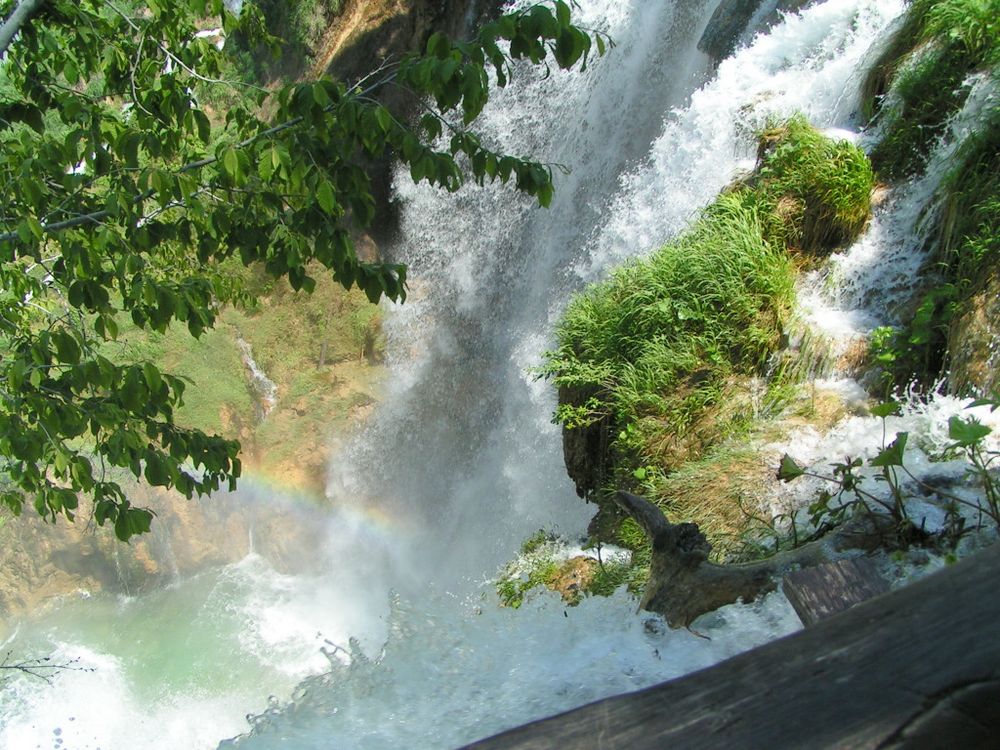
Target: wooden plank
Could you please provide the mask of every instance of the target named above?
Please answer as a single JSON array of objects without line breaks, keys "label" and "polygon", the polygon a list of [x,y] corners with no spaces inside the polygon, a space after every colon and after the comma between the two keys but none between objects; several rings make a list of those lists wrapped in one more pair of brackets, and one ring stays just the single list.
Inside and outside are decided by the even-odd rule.
[{"label": "wooden plank", "polygon": [[889,585],[881,576],[874,562],[870,558],[862,557],[834,561],[788,573],[783,579],[783,591],[805,626],[812,626],[821,620],[889,591]]},{"label": "wooden plank", "polygon": [[683,678],[631,694],[622,695],[519,728],[469,746],[481,750],[636,750],[704,748],[779,749],[786,748],[994,748],[1000,746],[1000,638],[996,637],[1000,606],[995,584],[1000,574],[1000,544],[913,584],[858,605],[802,631]]}]

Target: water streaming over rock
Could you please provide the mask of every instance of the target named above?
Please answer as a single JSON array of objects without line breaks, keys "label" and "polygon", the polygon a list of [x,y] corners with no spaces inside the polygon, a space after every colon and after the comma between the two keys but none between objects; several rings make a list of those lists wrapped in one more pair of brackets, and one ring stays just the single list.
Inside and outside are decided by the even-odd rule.
[{"label": "water streaming over rock", "polygon": [[257,415],[258,421],[264,421],[277,404],[278,396],[278,387],[260,367],[254,358],[251,346],[241,335],[237,334],[236,342],[241,354],[242,361],[247,371],[250,386],[257,400]]},{"label": "water streaming over rock", "polygon": [[[283,574],[259,556],[178,584],[156,596],[181,599],[215,624],[212,638],[179,628],[174,645],[124,650],[80,634],[80,618],[97,630],[141,605],[140,599],[105,602],[102,616],[82,604],[39,624],[34,641],[102,667],[97,683],[76,672],[59,677],[44,700],[21,686],[7,690],[0,744],[32,748],[31,737],[72,748],[205,747],[240,730],[240,711],[257,713],[251,733],[225,745],[246,748],[448,747],[596,698],[691,671],[796,628],[798,622],[781,596],[720,610],[699,625],[713,640],[672,632],[635,615],[635,602],[622,593],[568,610],[555,597],[540,597],[517,611],[499,609],[487,578],[539,526],[576,534],[588,517],[562,467],[559,432],[550,422],[555,394],[528,372],[550,340],[551,325],[571,293],[622,260],[648,252],[678,232],[753,157],[752,130],[771,116],[801,110],[820,127],[852,128],[860,71],[880,33],[902,9],[902,0],[827,0],[789,17],[717,67],[695,47],[717,2],[588,0],[580,2],[580,22],[610,32],[619,46],[584,75],[523,76],[491,103],[482,125],[489,142],[506,151],[531,154],[570,167],[548,212],[500,188],[468,186],[455,196],[396,180],[403,216],[400,241],[391,253],[411,266],[414,288],[407,304],[389,314],[391,383],[371,426],[332,459],[328,494],[335,508],[309,573]],[[183,678],[159,684],[155,673],[176,658],[188,665]],[[127,634],[137,642],[165,629],[152,618]],[[98,695],[115,717],[103,726],[92,720]],[[322,646],[334,671],[296,683],[306,672],[319,671]],[[224,689],[215,684],[219,673],[233,672]],[[278,698],[265,712],[268,691]],[[152,722],[142,711],[152,701]]]}]

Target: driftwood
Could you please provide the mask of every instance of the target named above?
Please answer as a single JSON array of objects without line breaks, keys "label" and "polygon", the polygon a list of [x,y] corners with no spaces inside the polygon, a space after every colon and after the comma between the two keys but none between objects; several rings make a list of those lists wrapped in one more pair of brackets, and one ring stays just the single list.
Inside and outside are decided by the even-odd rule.
[{"label": "driftwood", "polygon": [[650,575],[640,606],[646,610],[663,614],[668,624],[675,628],[688,626],[700,615],[739,600],[747,602],[775,589],[780,578],[791,571],[828,562],[847,549],[873,550],[882,538],[876,517],[857,518],[821,539],[754,563],[721,566],[707,560],[712,547],[694,523],[671,524],[658,507],[644,498],[625,492],[618,492],[615,497],[616,503],[642,527],[651,540],[652,552]]},{"label": "driftwood", "polygon": [[1000,613],[996,582],[1000,576],[1000,544],[910,585],[870,600],[797,633],[735,657],[706,670],[638,692],[610,698],[561,715],[521,727],[470,746],[479,750],[627,750],[736,748],[779,750],[795,748],[828,749],[996,748],[1000,737],[1000,640],[994,636]]}]

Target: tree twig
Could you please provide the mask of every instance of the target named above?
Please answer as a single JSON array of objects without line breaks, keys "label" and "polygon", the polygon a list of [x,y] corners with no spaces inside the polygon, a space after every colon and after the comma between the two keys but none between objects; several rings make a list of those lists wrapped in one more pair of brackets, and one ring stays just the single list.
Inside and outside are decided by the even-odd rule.
[{"label": "tree twig", "polygon": [[75,658],[65,663],[52,662],[52,657],[44,657],[11,663],[12,652],[8,651],[0,664],[0,670],[9,670],[23,673],[51,684],[54,674],[60,671],[70,671],[93,672],[95,668],[75,666],[80,660]]}]

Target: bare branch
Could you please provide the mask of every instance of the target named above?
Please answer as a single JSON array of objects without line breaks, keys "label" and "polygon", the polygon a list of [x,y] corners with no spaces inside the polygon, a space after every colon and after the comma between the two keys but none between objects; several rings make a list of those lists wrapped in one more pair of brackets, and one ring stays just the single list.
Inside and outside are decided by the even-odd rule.
[{"label": "bare branch", "polygon": [[8,651],[0,664],[0,670],[8,670],[20,672],[47,682],[51,683],[53,676],[60,671],[71,671],[94,672],[93,668],[76,666],[79,660],[75,658],[65,663],[52,662],[51,656],[15,662],[10,661],[13,652]]}]

